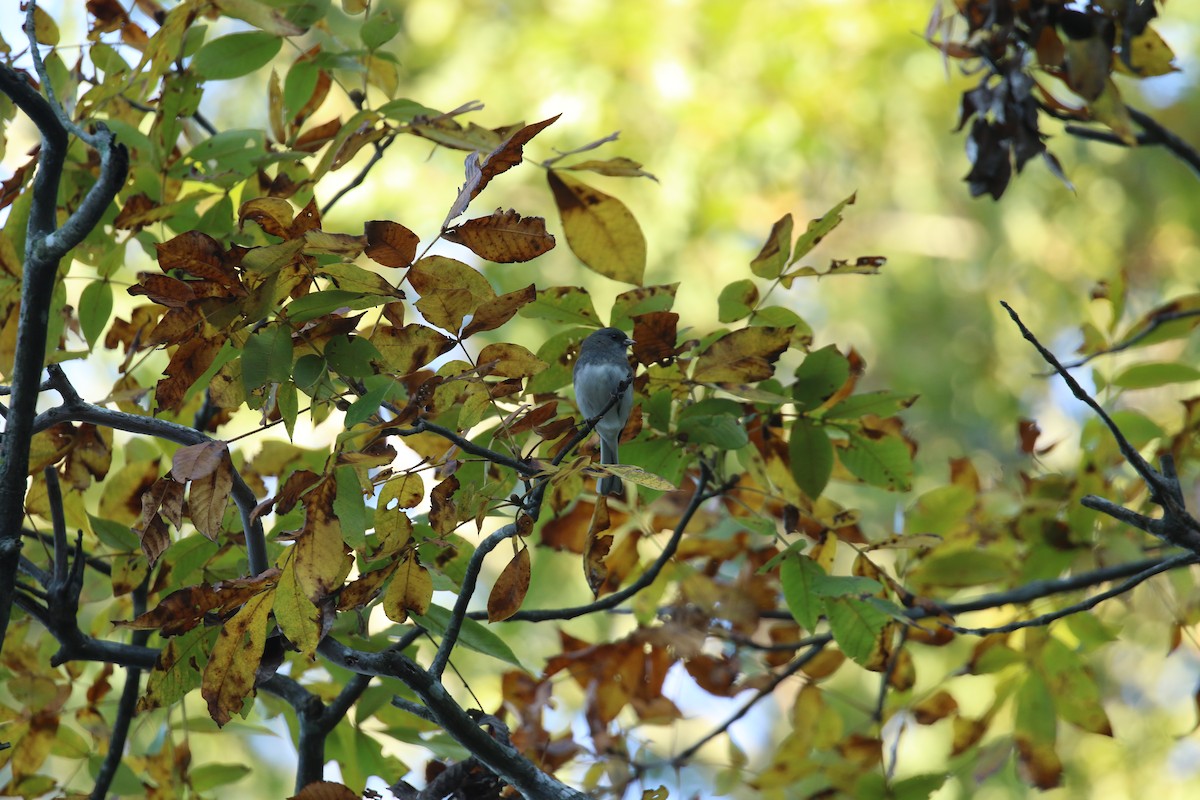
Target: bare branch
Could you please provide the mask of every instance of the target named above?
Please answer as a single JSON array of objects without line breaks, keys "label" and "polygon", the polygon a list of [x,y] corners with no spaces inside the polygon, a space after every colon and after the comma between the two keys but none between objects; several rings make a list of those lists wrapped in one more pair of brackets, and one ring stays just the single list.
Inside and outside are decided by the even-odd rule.
[{"label": "bare branch", "polygon": [[1123,456],[1148,485],[1152,494],[1152,500],[1163,508],[1164,518],[1157,521],[1151,533],[1200,555],[1200,524],[1186,511],[1178,481],[1170,481],[1150,465],[1126,438],[1113,420],[1096,400],[1092,398],[1057,359],[1023,323],[1015,311],[1006,302],[1001,303],[1027,340],[1034,346],[1042,357],[1067,384],[1074,396],[1093,410],[1109,430],[1116,441]]}]

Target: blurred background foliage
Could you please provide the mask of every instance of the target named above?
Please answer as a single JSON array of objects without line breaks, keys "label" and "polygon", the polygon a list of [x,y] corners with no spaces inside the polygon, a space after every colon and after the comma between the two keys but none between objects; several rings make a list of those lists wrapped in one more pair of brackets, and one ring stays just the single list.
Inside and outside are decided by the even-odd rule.
[{"label": "blurred background foliage", "polygon": [[[657,0],[374,1],[372,13],[391,15],[401,30],[385,47],[399,58],[399,95],[443,110],[479,98],[487,107],[470,118],[487,127],[564,115],[526,154],[535,161],[551,156],[550,141],[567,150],[619,129],[620,141],[600,153],[637,158],[660,183],[589,176],[589,182],[627,202],[646,233],[650,254],[646,283],[681,283],[675,307],[685,324],[714,320],[718,289],[743,273],[775,220],[791,211],[799,221],[818,216],[855,190],[858,202],[809,263],[863,255],[887,255],[881,276],[797,281],[788,301],[816,330],[815,344],[857,349],[868,363],[863,386],[922,395],[905,417],[918,443],[918,488],[945,483],[947,458],[969,456],[986,480],[1014,484],[1017,469],[1037,469],[1018,449],[1017,418],[1037,418],[1047,442],[1062,441],[1045,459],[1045,468],[1074,467],[1083,415],[1075,402],[1035,373],[1044,368],[997,304],[1005,298],[1046,342],[1065,357],[1079,345],[1081,322],[1107,323],[1108,305],[1089,299],[1097,282],[1128,283],[1130,319],[1177,295],[1193,292],[1200,212],[1195,175],[1160,148],[1131,150],[1071,139],[1048,121],[1050,144],[1076,189],[1073,193],[1035,161],[1000,201],[968,197],[962,135],[954,133],[960,94],[971,82],[923,40],[932,0],[799,0],[771,2]],[[1111,650],[1105,666],[1123,701],[1109,709],[1119,737],[1080,736],[1064,745],[1070,787],[1047,794],[1056,797],[1182,797],[1200,759],[1200,745],[1186,733],[1195,708],[1184,701],[1196,674],[1195,655],[1163,660],[1169,644],[1160,636],[1172,614],[1149,584],[1134,593],[1128,612],[1165,623]],[[437,230],[462,178],[460,156],[405,136],[389,150],[382,164],[326,218],[326,229],[356,231],[364,219],[398,219],[426,238]],[[1117,78],[1128,101],[1192,142],[1200,117],[1197,89],[1200,6],[1176,2],[1154,25],[1175,51],[1181,72],[1144,83]],[[532,264],[492,267],[498,290],[528,284],[584,284],[602,315],[623,287],[583,269],[565,246]],[[541,172],[527,167],[488,188],[476,209],[504,206],[556,220]],[[266,91],[248,92],[239,80],[236,94],[211,84],[201,108],[219,129],[266,126]],[[1107,404],[1133,403],[1173,426],[1178,424],[1178,399],[1196,392],[1186,385],[1100,398]],[[913,773],[938,767],[945,732],[923,729],[902,740],[900,763]],[[886,528],[907,497],[854,494]],[[989,782],[974,797],[1014,797],[1026,791],[1010,772]],[[47,1],[66,42],[85,36],[84,20]],[[6,176],[24,160],[32,134],[23,127],[3,159]],[[333,12],[328,19],[332,35],[352,43],[361,22]],[[544,332],[525,319],[505,337],[535,346]],[[1163,357],[1192,361],[1197,347],[1184,341],[1160,345]],[[734,736],[748,748],[767,739],[750,725],[734,727]],[[354,111],[336,91],[317,120]],[[6,14],[0,29],[9,44],[20,41],[17,14]],[[459,666],[467,677],[494,664],[467,658]],[[1097,362],[1104,374],[1145,353]],[[990,701],[993,685],[982,677],[965,679]],[[558,588],[535,580],[531,604]],[[854,686],[842,686],[841,701],[858,706]],[[952,782],[939,796],[969,796]],[[530,655],[547,646],[529,639]]]}]

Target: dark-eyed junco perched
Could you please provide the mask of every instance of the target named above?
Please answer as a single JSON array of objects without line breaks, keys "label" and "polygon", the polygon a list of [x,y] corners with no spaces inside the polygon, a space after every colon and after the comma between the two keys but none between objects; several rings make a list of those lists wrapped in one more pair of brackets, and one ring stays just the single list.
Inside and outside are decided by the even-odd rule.
[{"label": "dark-eyed junco perched", "polygon": [[[635,342],[617,327],[607,327],[594,332],[583,340],[573,371],[577,405],[585,420],[594,419],[608,406],[608,410],[595,426],[601,442],[601,464],[619,464],[617,444],[631,412],[633,394],[631,383],[633,375],[625,350]],[[603,495],[619,495],[622,491],[622,482],[617,476],[607,475],[598,481],[597,492]],[[630,382],[617,402],[609,407],[613,395],[624,381]]]}]

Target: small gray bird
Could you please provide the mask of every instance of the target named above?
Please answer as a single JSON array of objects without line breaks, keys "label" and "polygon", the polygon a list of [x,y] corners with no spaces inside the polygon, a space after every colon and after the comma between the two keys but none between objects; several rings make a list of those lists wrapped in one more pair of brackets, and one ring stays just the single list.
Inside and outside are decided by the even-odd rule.
[{"label": "small gray bird", "polygon": [[[625,350],[635,342],[617,327],[607,327],[594,332],[583,340],[573,371],[575,394],[578,407],[586,421],[595,418],[609,405],[611,398],[623,381],[632,381],[633,374]],[[601,440],[601,464],[619,464],[618,451],[619,438],[629,418],[633,399],[632,385],[628,385],[615,405],[611,406],[594,427]],[[603,495],[620,495],[624,489],[621,480],[613,475],[606,475],[598,481],[597,493]]]}]

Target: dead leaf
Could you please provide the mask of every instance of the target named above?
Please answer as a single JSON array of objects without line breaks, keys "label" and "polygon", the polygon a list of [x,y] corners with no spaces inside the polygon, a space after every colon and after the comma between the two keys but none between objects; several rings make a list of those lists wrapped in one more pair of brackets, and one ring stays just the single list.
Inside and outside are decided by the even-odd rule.
[{"label": "dead leaf", "polygon": [[472,219],[443,231],[443,237],[449,241],[463,245],[482,258],[498,263],[509,263],[529,261],[547,252],[555,246],[555,238],[547,232],[544,219],[540,217],[523,217],[514,210],[497,210],[491,216]]},{"label": "dead leaf", "polygon": [[498,622],[509,618],[520,609],[531,582],[531,563],[528,547],[522,546],[497,579],[489,595],[487,606],[488,622]]}]

